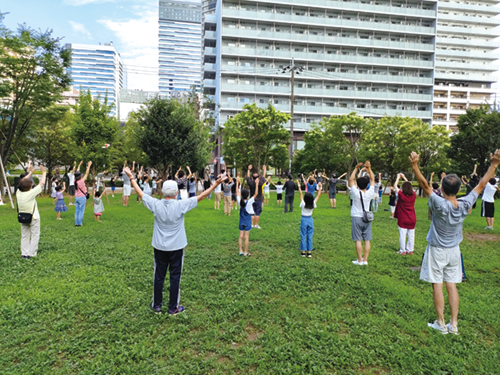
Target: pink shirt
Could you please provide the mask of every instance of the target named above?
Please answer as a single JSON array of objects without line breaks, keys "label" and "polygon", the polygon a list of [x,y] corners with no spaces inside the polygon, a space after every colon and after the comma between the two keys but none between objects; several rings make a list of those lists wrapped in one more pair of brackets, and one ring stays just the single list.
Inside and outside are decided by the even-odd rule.
[{"label": "pink shirt", "polygon": [[[83,179],[81,179],[76,182],[75,183],[75,197],[85,197],[87,190],[84,182]],[[83,190],[83,194],[82,192]]]}]

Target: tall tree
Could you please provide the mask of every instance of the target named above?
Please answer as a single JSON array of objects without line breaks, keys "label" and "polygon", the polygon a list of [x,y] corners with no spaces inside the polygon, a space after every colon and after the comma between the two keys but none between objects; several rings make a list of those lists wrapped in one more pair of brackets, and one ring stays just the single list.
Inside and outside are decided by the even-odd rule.
[{"label": "tall tree", "polygon": [[317,124],[313,124],[310,131],[304,134],[305,145],[303,149],[297,152],[293,164],[293,170],[305,173],[312,171],[315,169],[324,170],[329,174],[335,171],[339,172],[349,170],[357,159],[359,147],[359,134],[365,126],[366,120],[353,113],[347,115],[333,116],[329,118],[325,118]]},{"label": "tall tree", "polygon": [[210,128],[201,122],[189,104],[175,99],[166,99],[154,98],[147,102],[136,114],[138,125],[136,132],[138,142],[143,152],[147,155],[152,166],[163,172],[171,165],[175,168],[189,165],[193,171],[201,171],[207,165],[210,158],[210,148],[207,147]]},{"label": "tall tree", "polygon": [[[103,169],[109,169],[112,165],[112,151],[114,147],[114,143],[118,137],[119,127],[118,121],[114,117],[110,117],[111,110],[113,109],[114,104],[108,104],[107,95],[101,102],[100,98],[93,99],[90,90],[86,92],[80,92],[79,101],[74,107],[73,121],[71,127],[71,136],[76,148],[74,154],[76,158],[85,161],[93,161],[91,174],[93,175]],[[105,147],[107,143],[111,147]]]},{"label": "tall tree", "polygon": [[[5,30],[1,30],[0,47],[0,130],[4,133],[5,139],[0,133],[0,155],[6,165],[25,138],[27,133],[33,125],[33,120],[37,114],[49,108],[62,99],[61,93],[68,89],[72,79],[66,69],[71,66],[71,51],[63,48],[60,43],[60,39],[52,37],[52,31],[41,32],[32,29],[25,25],[21,25],[15,34]],[[4,180],[0,176],[0,181]]]},{"label": "tall tree", "polygon": [[228,164],[236,163],[238,167],[245,167],[250,164],[254,165],[259,170],[264,165],[269,164],[272,156],[276,153],[275,148],[289,145],[290,132],[283,125],[290,119],[290,115],[276,110],[270,103],[267,108],[259,108],[255,103],[243,106],[244,110],[225,123],[223,139],[224,140],[223,155]]},{"label": "tall tree", "polygon": [[500,145],[500,113],[496,111],[490,111],[489,106],[484,106],[478,109],[468,109],[465,114],[459,116],[457,124],[459,132],[451,137],[451,145],[448,152],[448,156],[453,160],[454,167],[456,171],[462,174],[469,174],[473,171],[475,163],[478,165],[477,172],[480,176],[485,174],[490,164],[489,157]]}]

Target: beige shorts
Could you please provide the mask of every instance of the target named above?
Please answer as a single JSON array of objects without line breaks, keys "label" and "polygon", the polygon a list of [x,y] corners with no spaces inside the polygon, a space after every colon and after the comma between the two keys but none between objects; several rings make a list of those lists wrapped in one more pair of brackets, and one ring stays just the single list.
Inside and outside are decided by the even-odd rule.
[{"label": "beige shorts", "polygon": [[128,185],[124,184],[123,187],[123,195],[126,196],[130,196],[131,194],[131,185]]},{"label": "beige shorts", "polygon": [[221,201],[222,193],[222,192],[218,193],[215,193],[215,202],[218,203]]},{"label": "beige shorts", "polygon": [[420,279],[432,283],[441,283],[445,282],[460,283],[462,280],[461,259],[459,246],[448,248],[437,247],[428,245],[425,252],[421,268]]}]

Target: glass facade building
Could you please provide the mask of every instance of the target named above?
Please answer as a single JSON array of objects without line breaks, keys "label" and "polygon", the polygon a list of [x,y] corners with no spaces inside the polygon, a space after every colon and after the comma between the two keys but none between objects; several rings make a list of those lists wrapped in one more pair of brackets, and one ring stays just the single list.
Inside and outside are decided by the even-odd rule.
[{"label": "glass facade building", "polygon": [[116,105],[111,115],[119,117],[119,90],[127,88],[127,80],[126,69],[120,56],[111,43],[102,45],[68,44],[65,46],[72,49],[72,65],[69,70],[73,81],[72,85],[77,89],[81,91],[90,89],[92,96],[103,98],[108,94],[108,102]]},{"label": "glass facade building", "polygon": [[201,54],[201,31],[202,15],[201,0],[196,1],[182,0],[159,0],[159,88],[160,94],[170,97],[175,96],[175,92],[190,90],[193,85],[200,88]]}]

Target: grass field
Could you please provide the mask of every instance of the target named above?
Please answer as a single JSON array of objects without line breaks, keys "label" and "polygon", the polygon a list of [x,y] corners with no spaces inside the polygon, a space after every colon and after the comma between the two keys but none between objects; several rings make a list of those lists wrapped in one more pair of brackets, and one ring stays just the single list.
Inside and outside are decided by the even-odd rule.
[{"label": "grass field", "polygon": [[[250,239],[251,259],[237,256],[238,216],[225,217],[222,211],[213,211],[213,201],[204,201],[185,218],[188,241],[182,281],[181,303],[187,311],[179,316],[155,315],[149,310],[153,281],[153,260],[151,242],[154,215],[134,202],[128,209],[120,206],[120,197],[113,198],[111,206],[106,205],[102,223],[94,222],[92,207],[87,207],[83,228],[74,228],[74,206],[63,215],[64,221],[56,221],[50,198],[39,199],[42,232],[38,257],[28,260],[20,258],[20,231],[15,212],[6,206],[0,208],[0,374],[263,374],[491,374],[500,372],[500,238],[484,236],[485,220],[479,217],[479,206],[463,225],[469,237],[461,244],[468,280],[460,286],[459,336],[442,335],[427,328],[426,323],[435,320],[431,285],[419,280],[419,272],[410,268],[420,266],[428,227],[426,199],[417,199],[416,255],[403,257],[398,255],[398,231],[396,221],[389,218],[389,213],[379,210],[373,224],[374,239],[368,267],[354,266],[355,252],[350,237],[349,200],[341,194],[336,211],[330,209],[327,197],[322,197],[314,214],[315,226],[313,259],[298,256],[300,213],[296,199],[294,213],[283,215],[272,194],[270,207],[265,207],[260,224],[263,230],[251,230]],[[380,208],[387,208],[388,197]]]}]

